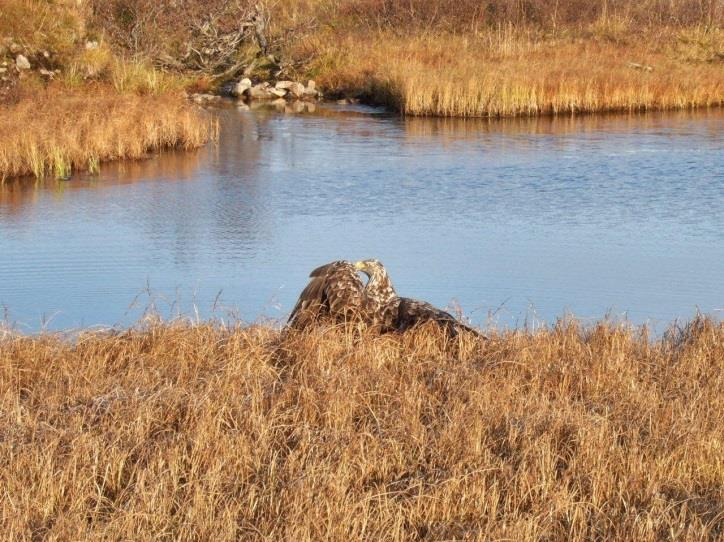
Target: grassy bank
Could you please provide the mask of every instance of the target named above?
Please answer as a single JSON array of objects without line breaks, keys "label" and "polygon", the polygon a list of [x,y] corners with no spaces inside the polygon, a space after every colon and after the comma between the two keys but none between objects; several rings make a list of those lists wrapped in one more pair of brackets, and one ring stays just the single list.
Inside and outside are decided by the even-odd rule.
[{"label": "grassy bank", "polygon": [[0,178],[31,174],[39,178],[50,176],[63,178],[77,171],[97,172],[102,161],[118,159],[136,159],[145,157],[148,153],[171,147],[194,148],[204,144],[210,137],[212,130],[210,122],[177,95],[141,96],[132,93],[120,94],[111,90],[96,87],[91,95],[86,91],[43,92],[35,98],[5,107],[0,117]]},{"label": "grassy bank", "polygon": [[[208,116],[188,105],[181,94],[187,81],[179,74],[170,74],[157,70],[145,59],[128,59],[113,50],[103,37],[102,29],[89,26],[90,6],[84,1],[59,1],[55,2],[7,0],[0,11],[0,63],[3,67],[0,77],[0,182],[9,177],[26,175],[64,177],[75,171],[98,171],[101,163],[107,160],[142,158],[152,152],[171,147],[192,148],[202,145],[213,136],[214,129]],[[22,58],[27,63],[19,69]]]},{"label": "grassy bank", "polygon": [[[602,3],[583,0],[408,0],[401,2],[386,0],[292,0],[283,3],[239,1],[233,14],[214,1],[203,6],[197,0],[183,0],[190,17],[179,21],[177,2],[166,1],[150,3],[115,0],[109,4],[125,8],[121,11],[105,8],[106,22],[98,21],[113,36],[122,36],[113,43],[131,53],[146,55],[165,65],[188,65],[189,57],[180,44],[194,43],[195,36],[212,32],[201,28],[204,10],[214,33],[227,30],[260,6],[269,50],[277,60],[271,70],[261,59],[249,60],[261,52],[250,35],[234,56],[257,67],[248,73],[257,78],[315,79],[329,96],[355,96],[386,105],[407,115],[484,117],[673,109],[715,106],[724,104],[724,6],[718,0],[608,0]],[[134,31],[139,38],[132,44],[124,37]]]},{"label": "grassy bank", "polygon": [[716,540],[724,536],[724,456],[721,449],[724,436],[724,324],[701,318],[659,340],[649,339],[644,331],[602,323],[586,330],[574,322],[535,332],[491,332],[489,341],[468,337],[452,343],[430,329],[399,336],[357,336],[332,330],[282,336],[273,328],[158,324],[114,334],[83,332],[72,341],[52,336],[24,337],[5,334],[0,340],[0,503],[3,532],[11,539],[148,539],[433,540],[448,539],[573,540]]},{"label": "grassy bank", "polygon": [[312,59],[305,65],[327,91],[362,95],[411,115],[486,117],[616,111],[636,111],[724,105],[724,6],[717,2],[613,0],[601,3],[578,0],[483,0],[388,2],[384,0],[351,0],[319,17],[321,23],[311,38],[295,45],[290,54],[299,59]]},{"label": "grassy bank", "polygon": [[[595,34],[584,37],[574,34],[557,38],[537,32],[507,28],[468,35],[445,33],[425,34],[401,37],[387,30],[365,35],[351,35],[321,38],[313,45],[315,61],[310,73],[329,91],[362,96],[410,115],[485,117],[677,109],[724,105],[724,31],[693,29],[673,31],[661,29],[666,35],[636,35],[622,31],[621,40],[609,40]],[[686,61],[685,54],[707,56],[706,47],[721,52],[721,61]],[[703,44],[701,49],[685,49],[684,39]]]},{"label": "grassy bank", "polygon": [[[182,90],[210,91],[227,78],[315,80],[329,96],[353,96],[389,106],[403,114],[466,117],[520,116],[721,106],[724,102],[724,6],[716,0],[610,0],[601,3],[582,0],[406,0],[292,0],[285,2],[170,0],[5,0],[0,14],[0,114],[5,129],[23,137],[5,135],[0,178],[24,173],[65,175],[70,169],[96,169],[98,161],[136,157],[165,146],[197,147],[209,138],[207,119],[180,107]],[[137,130],[122,117],[144,119]],[[108,106],[108,117],[99,122],[97,112]]]}]

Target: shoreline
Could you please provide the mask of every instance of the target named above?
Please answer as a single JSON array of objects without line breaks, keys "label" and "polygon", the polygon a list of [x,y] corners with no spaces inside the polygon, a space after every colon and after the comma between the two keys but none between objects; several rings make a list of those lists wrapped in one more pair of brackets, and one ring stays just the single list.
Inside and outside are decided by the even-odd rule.
[{"label": "shoreline", "polygon": [[75,172],[97,173],[104,162],[125,159],[141,159],[164,149],[179,148],[188,150],[200,147],[216,137],[218,129],[206,113],[185,103],[183,99],[173,94],[146,96],[123,94],[98,86],[93,93],[59,90],[46,91],[34,98],[22,100],[15,105],[0,107],[0,184],[14,178],[24,177],[67,179]]},{"label": "shoreline", "polygon": [[[244,320],[239,317],[193,316],[184,314],[166,317],[157,312],[150,312],[129,323],[83,325],[79,327],[30,329],[29,325],[18,322],[11,324],[8,320],[0,321],[0,347],[3,340],[16,339],[40,340],[49,339],[72,344],[75,338],[81,336],[97,336],[102,339],[130,333],[145,333],[154,329],[210,329],[220,333],[247,332],[262,332],[281,340],[289,333],[301,336],[308,334],[354,335],[401,340],[408,334],[414,335],[419,331],[391,332],[385,334],[371,333],[359,328],[346,327],[342,324],[323,324],[310,331],[286,330],[287,318],[260,317],[255,320]],[[718,309],[711,312],[701,312],[697,309],[690,317],[678,317],[673,320],[659,320],[651,318],[641,321],[630,320],[624,311],[619,315],[605,315],[598,317],[584,317],[567,312],[550,320],[536,320],[518,325],[502,325],[492,320],[482,324],[473,323],[463,317],[461,322],[482,333],[482,338],[463,333],[460,337],[484,344],[488,336],[500,339],[553,333],[561,326],[577,330],[583,337],[601,328],[619,331],[647,341],[652,345],[665,343],[688,329],[702,325],[715,327],[724,333],[724,316],[718,314]],[[444,338],[444,333],[440,334],[435,326],[426,325],[421,332]],[[458,339],[449,339],[453,343]]]},{"label": "shoreline", "polygon": [[[94,0],[55,4],[10,0],[0,24],[0,180],[23,173],[64,178],[73,170],[95,170],[102,160],[139,157],[152,150],[169,146],[198,147],[213,137],[213,131],[185,112],[176,107],[184,94],[200,105],[214,101],[219,93],[268,99],[350,99],[377,106],[404,117],[502,118],[683,110],[724,107],[724,30],[719,7],[695,10],[683,2],[671,2],[662,10],[649,5],[592,6],[579,0],[510,9],[499,0],[445,2],[431,11],[429,2],[411,0],[408,9],[394,3],[379,6],[377,0],[353,0],[347,4],[309,2],[280,7],[206,6],[190,1],[197,16],[214,14],[207,28],[179,19],[173,5],[139,6],[126,15]],[[144,111],[143,100],[155,101],[132,126],[118,127],[130,113]],[[98,94],[108,101],[126,102],[125,109],[109,107],[104,116]],[[159,120],[162,101],[175,102],[176,111]],[[35,109],[41,113],[19,118],[21,109]],[[248,21],[236,31],[230,21]],[[71,129],[79,120],[88,122],[75,132]],[[131,32],[140,39],[130,43],[125,37]],[[75,96],[74,105],[62,103]]]},{"label": "shoreline", "polygon": [[[547,118],[572,118],[584,116],[633,115],[643,115],[651,113],[668,113],[724,110],[724,101],[710,104],[695,104],[678,107],[658,107],[642,106],[638,108],[622,107],[618,108],[614,107],[595,110],[575,110],[559,112],[547,111],[524,114],[495,114],[474,116],[443,115],[406,113],[402,110],[393,108],[383,101],[365,95],[361,89],[357,92],[352,92],[348,95],[343,94],[313,102],[301,100],[285,101],[286,105],[308,104],[324,106],[337,105],[361,105],[373,108],[384,108],[387,114],[410,118],[433,119],[466,120],[499,120]],[[213,98],[200,98],[210,105],[214,105],[216,101],[226,100],[236,104],[243,104],[249,106],[253,110],[255,105],[259,109],[274,107],[277,100],[254,100],[240,99],[224,94],[212,94]],[[193,100],[193,95],[188,98]]]},{"label": "shoreline", "polygon": [[[251,110],[258,109],[272,109],[282,113],[315,113],[315,108],[322,111],[327,106],[356,104],[385,109],[387,114],[412,119],[436,119],[454,121],[498,121],[546,119],[570,119],[580,117],[601,117],[625,115],[642,116],[653,114],[695,113],[699,111],[724,111],[724,103],[705,105],[694,105],[672,108],[614,108],[595,111],[547,112],[521,114],[482,116],[451,116],[428,114],[409,114],[393,108],[383,102],[363,97],[326,98],[314,101],[304,100],[286,101],[280,98],[273,100],[260,100],[236,98],[227,94],[207,94],[203,95],[187,95],[185,99],[187,103],[183,111],[195,119],[193,129],[199,135],[192,135],[184,129],[164,143],[152,143],[137,150],[126,156],[101,155],[97,160],[91,152],[81,162],[77,157],[62,158],[66,153],[47,150],[45,165],[37,164],[38,172],[34,173],[31,166],[36,159],[25,157],[25,173],[10,173],[0,167],[0,184],[15,180],[51,177],[61,180],[69,180],[74,172],[92,173],[104,163],[128,160],[143,160],[167,149],[192,150],[204,146],[218,138],[218,128],[193,110],[198,107],[203,110],[223,102],[236,105],[243,105]],[[84,95],[83,102],[92,106],[96,98]],[[159,97],[140,97],[140,104],[151,99],[158,101]],[[40,147],[44,143],[40,139],[37,144],[29,143],[29,148]],[[47,132],[42,128],[42,138],[47,138]],[[73,141],[70,145],[77,148],[79,142]],[[6,158],[5,162],[10,163],[14,157]],[[0,154],[0,166],[4,162]],[[167,99],[172,103],[175,97]],[[73,114],[79,113],[74,107]]]}]

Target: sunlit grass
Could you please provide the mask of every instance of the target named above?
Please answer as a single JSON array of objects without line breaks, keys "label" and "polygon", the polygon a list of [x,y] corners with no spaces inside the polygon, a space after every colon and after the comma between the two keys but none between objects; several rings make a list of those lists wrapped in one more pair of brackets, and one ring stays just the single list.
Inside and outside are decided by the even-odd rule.
[{"label": "sunlit grass", "polygon": [[[0,182],[9,177],[25,175],[65,178],[77,171],[98,172],[103,161],[128,158],[135,159],[167,147],[193,148],[204,144],[216,132],[207,115],[187,103],[180,94],[187,80],[179,74],[170,74],[156,69],[148,59],[131,60],[113,48],[100,28],[89,28],[92,8],[86,0],[61,0],[51,3],[37,0],[8,0],[0,10],[0,37],[14,43],[30,58],[33,69],[18,76],[17,88],[0,107]],[[0,47],[2,59],[11,59],[4,40]]]},{"label": "sunlit grass", "polygon": [[0,108],[0,178],[31,174],[39,178],[47,176],[66,177],[74,171],[86,171],[97,172],[102,161],[123,158],[136,159],[163,148],[176,147],[188,149],[198,147],[214,136],[214,127],[206,114],[189,106],[180,96],[172,94],[142,97],[135,94],[120,95],[111,90],[96,87],[92,97],[83,92],[48,92],[34,98],[28,98],[15,105]]},{"label": "sunlit grass", "polygon": [[716,540],[724,534],[724,453],[724,324],[699,318],[661,339],[650,339],[645,331],[605,322],[585,329],[574,321],[537,331],[488,332],[489,340],[468,336],[451,341],[433,330],[381,337],[329,329],[285,334],[267,326],[152,324],[121,332],[83,332],[67,338],[51,335],[25,337],[0,331],[0,510],[7,539],[349,540],[471,539],[542,540]]},{"label": "sunlit grass", "polygon": [[141,62],[131,62],[118,59],[114,59],[110,66],[109,80],[118,93],[134,93],[144,95],[150,94],[154,95],[181,90],[188,81],[177,75],[172,75],[159,71],[148,65]]},{"label": "sunlit grass", "polygon": [[511,28],[465,36],[449,34],[399,36],[386,32],[375,35],[350,34],[342,39],[332,33],[306,45],[304,51],[314,50],[318,56],[312,72],[324,87],[334,92],[364,95],[373,101],[384,103],[406,114],[419,115],[478,117],[678,109],[724,105],[724,33],[715,29],[707,31],[693,29],[663,32],[656,40],[627,33],[625,38],[606,39],[604,31],[596,27],[588,37],[552,37]]}]

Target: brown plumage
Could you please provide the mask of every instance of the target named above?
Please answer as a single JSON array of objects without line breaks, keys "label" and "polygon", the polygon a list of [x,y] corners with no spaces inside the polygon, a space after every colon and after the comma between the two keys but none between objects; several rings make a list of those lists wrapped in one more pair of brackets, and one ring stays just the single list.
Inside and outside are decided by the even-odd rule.
[{"label": "brown plumage", "polygon": [[460,322],[449,313],[437,308],[426,302],[408,298],[399,298],[398,307],[396,313],[395,330],[399,332],[403,332],[418,325],[428,322],[434,322],[444,328],[449,335],[453,337],[458,335],[460,331],[466,331],[480,335],[480,332]]},{"label": "brown plumage", "polygon": [[360,316],[363,305],[363,298],[362,294],[364,286],[353,263],[345,261],[334,261],[313,270],[310,274],[311,280],[302,292],[288,320],[288,324],[292,327],[302,329],[323,320],[338,323],[352,320]]},{"label": "brown plumage", "polygon": [[[461,330],[479,334],[480,332],[458,321],[450,314],[426,302],[398,296],[384,267],[378,260],[371,259],[353,263],[345,261],[335,261],[315,269],[310,275],[311,279],[301,294],[297,303],[289,318],[289,325],[300,329],[324,320],[335,323],[356,321],[361,322],[376,328],[381,332],[402,332],[427,322],[433,322],[443,327],[450,336],[456,336]],[[365,285],[357,274],[358,270],[370,277]]]},{"label": "brown plumage", "polygon": [[[478,331],[460,322],[450,314],[426,302],[404,297],[398,297],[384,267],[378,260],[366,260],[355,264],[358,269],[368,275],[369,279],[364,291],[369,292],[365,300],[372,316],[373,323],[379,325],[383,332],[395,331],[402,332],[428,322],[433,322],[444,328],[449,335],[454,337],[461,331],[465,331],[480,334]],[[372,301],[368,300],[371,294]]]}]

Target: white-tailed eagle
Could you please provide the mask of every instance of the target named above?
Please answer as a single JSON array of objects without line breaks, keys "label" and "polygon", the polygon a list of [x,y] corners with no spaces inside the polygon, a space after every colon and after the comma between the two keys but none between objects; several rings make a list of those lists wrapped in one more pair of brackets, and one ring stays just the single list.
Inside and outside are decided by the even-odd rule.
[{"label": "white-tailed eagle", "polygon": [[[289,318],[288,322],[291,327],[303,329],[320,321],[329,321],[335,323],[361,322],[377,328],[381,332],[404,331],[427,322],[434,322],[444,328],[453,337],[463,330],[479,334],[479,332],[458,321],[450,314],[426,302],[398,296],[384,267],[378,260],[371,259],[355,262],[335,261],[317,268],[310,275],[311,280],[302,292]],[[366,284],[359,278],[358,271],[369,276]]]}]

